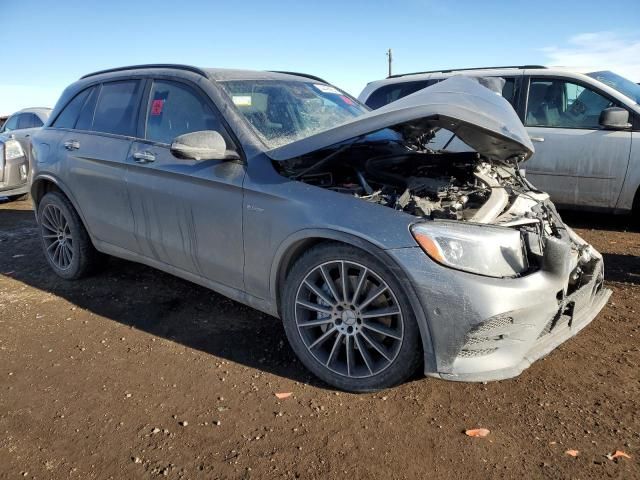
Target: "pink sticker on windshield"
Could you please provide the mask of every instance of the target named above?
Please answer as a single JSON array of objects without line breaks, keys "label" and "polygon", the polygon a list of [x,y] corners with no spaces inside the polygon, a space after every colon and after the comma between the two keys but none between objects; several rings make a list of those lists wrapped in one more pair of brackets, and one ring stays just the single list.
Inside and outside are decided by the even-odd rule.
[{"label": "pink sticker on windshield", "polygon": [[153,116],[157,116],[161,115],[163,108],[164,104],[164,100],[162,99],[155,99],[157,100],[153,100],[151,108],[151,115]]},{"label": "pink sticker on windshield", "polygon": [[354,105],[354,102],[349,98],[347,96],[341,95],[340,97],[346,104],[350,105]]}]

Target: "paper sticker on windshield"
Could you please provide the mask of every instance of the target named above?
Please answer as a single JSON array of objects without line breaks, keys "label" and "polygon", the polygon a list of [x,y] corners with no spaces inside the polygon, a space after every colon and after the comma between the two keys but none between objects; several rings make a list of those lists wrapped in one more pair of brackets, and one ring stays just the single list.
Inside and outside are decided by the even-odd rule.
[{"label": "paper sticker on windshield", "polygon": [[341,95],[341,92],[335,88],[331,86],[320,84],[314,84],[314,88],[315,87],[320,91],[324,93],[329,93],[334,94]]},{"label": "paper sticker on windshield", "polygon": [[162,114],[162,112],[165,100],[163,99],[156,99],[152,101],[151,109],[151,113],[150,111],[151,116],[158,116]]},{"label": "paper sticker on windshield", "polygon": [[232,100],[235,105],[238,106],[251,106],[252,104],[252,99],[251,95],[239,95],[237,96],[232,96]]}]

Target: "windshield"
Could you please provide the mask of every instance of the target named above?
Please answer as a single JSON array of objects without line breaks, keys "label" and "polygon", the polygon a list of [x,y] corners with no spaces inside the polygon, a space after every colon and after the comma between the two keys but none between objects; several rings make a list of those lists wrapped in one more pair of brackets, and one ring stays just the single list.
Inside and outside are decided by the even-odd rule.
[{"label": "windshield", "polygon": [[637,84],[625,78],[610,71],[589,72],[587,75],[607,85],[633,100],[633,101],[640,104],[640,85]]},{"label": "windshield", "polygon": [[251,125],[262,140],[269,148],[275,148],[335,127],[367,112],[367,108],[345,93],[331,86],[320,83],[310,83],[298,81],[262,80],[240,80],[220,82],[237,108]]}]

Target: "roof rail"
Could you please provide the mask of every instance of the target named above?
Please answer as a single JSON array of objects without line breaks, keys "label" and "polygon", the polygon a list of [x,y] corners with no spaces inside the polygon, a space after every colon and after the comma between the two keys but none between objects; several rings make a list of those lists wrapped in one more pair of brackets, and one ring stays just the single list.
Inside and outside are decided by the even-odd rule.
[{"label": "roof rail", "polygon": [[278,73],[297,76],[303,77],[318,81],[329,84],[327,81],[317,76],[316,76],[309,74],[296,72],[284,71],[270,71],[273,73]]},{"label": "roof rail", "polygon": [[466,68],[450,69],[443,69],[437,70],[416,72],[410,73],[390,75],[386,78],[396,78],[405,76],[422,74],[433,73],[448,73],[460,71],[488,70],[495,69],[546,69],[546,66],[538,65],[522,65],[518,66],[503,66],[481,67]]},{"label": "roof rail", "polygon": [[103,70],[87,74],[80,78],[83,79],[101,74],[108,73],[123,71],[128,70],[132,70],[154,68],[165,68],[183,70],[192,72],[200,75],[205,77],[209,77],[208,76],[205,71],[199,68],[187,65],[173,64],[145,64],[141,65],[138,65],[119,67],[108,69]]}]

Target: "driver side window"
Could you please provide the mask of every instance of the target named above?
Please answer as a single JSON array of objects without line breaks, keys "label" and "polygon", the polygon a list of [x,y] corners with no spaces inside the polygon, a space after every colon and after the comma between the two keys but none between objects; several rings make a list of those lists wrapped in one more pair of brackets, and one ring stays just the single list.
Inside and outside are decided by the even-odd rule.
[{"label": "driver side window", "polygon": [[600,112],[616,104],[592,90],[581,85],[555,79],[543,78],[533,79],[530,83],[526,119],[526,126],[533,126],[588,129],[598,129]]},{"label": "driver side window", "polygon": [[188,133],[207,130],[214,130],[221,134],[230,147],[232,142],[214,111],[202,97],[186,85],[176,82],[160,80],[154,80],[149,99],[146,120],[146,139],[170,145],[177,136]]}]

